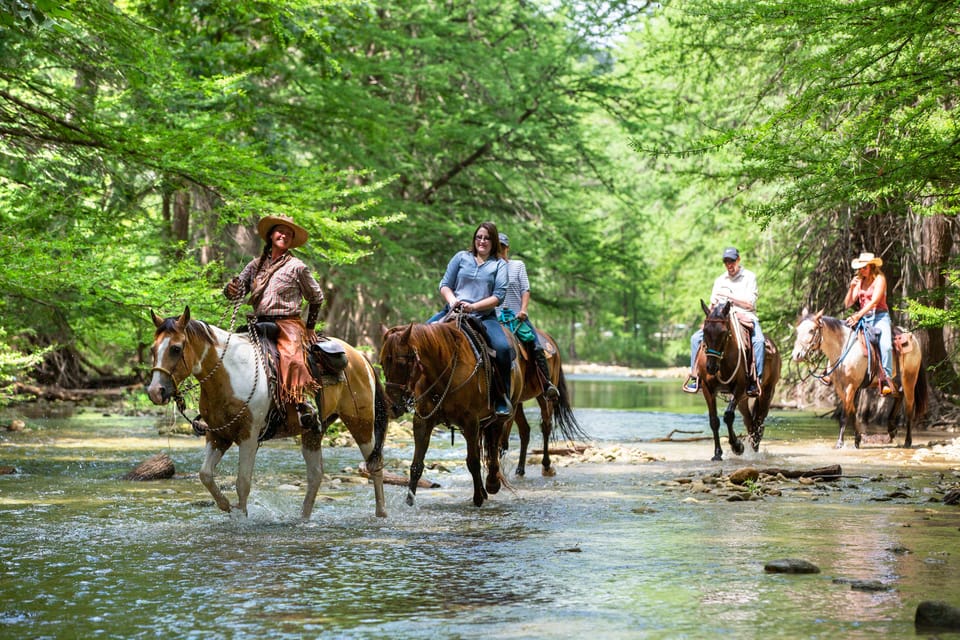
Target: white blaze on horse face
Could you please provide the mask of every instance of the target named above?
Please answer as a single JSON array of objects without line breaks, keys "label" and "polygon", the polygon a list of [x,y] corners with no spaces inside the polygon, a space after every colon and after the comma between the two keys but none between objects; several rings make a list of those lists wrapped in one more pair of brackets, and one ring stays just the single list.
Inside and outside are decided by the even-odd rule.
[{"label": "white blaze on horse face", "polygon": [[797,337],[792,354],[792,359],[797,362],[803,361],[807,356],[813,345],[813,339],[815,328],[814,322],[810,320],[803,320],[797,327]]}]

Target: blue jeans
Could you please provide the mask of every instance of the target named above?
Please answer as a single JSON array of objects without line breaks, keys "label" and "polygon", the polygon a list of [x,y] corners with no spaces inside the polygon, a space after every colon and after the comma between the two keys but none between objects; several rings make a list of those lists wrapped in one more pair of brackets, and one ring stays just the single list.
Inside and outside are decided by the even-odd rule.
[{"label": "blue jeans", "polygon": [[[762,378],[765,352],[764,345],[765,339],[758,320],[754,320],[754,328],[752,336],[752,346],[758,379]],[[690,369],[695,375],[696,367],[696,357],[703,340],[703,329],[701,328],[691,336],[691,346]]]},{"label": "blue jeans", "polygon": [[[490,345],[496,352],[495,361],[497,372],[502,382],[506,397],[510,396],[511,381],[510,376],[512,361],[515,355],[506,335],[495,313],[491,312],[484,315],[471,314],[481,322],[487,334]],[[435,323],[444,317],[449,312],[449,307],[445,306],[442,310],[428,320],[427,324]]]},{"label": "blue jeans", "polygon": [[887,377],[892,379],[892,361],[893,357],[892,352],[893,347],[892,342],[892,327],[889,312],[885,311],[878,311],[869,313],[863,317],[863,322],[865,326],[870,327],[879,335],[879,343],[881,364]]}]

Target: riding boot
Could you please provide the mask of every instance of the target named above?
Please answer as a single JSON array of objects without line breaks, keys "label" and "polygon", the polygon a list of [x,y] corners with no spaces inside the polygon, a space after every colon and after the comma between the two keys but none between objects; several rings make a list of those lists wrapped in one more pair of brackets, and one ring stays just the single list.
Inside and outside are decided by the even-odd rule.
[{"label": "riding boot", "polygon": [[551,381],[549,370],[546,360],[545,354],[543,348],[534,348],[534,357],[538,369],[541,376],[541,380],[544,394],[548,400],[554,401],[559,398],[559,392]]},{"label": "riding boot", "polygon": [[752,359],[748,358],[746,362],[747,371],[746,376],[747,380],[746,393],[747,397],[758,397],[760,394],[760,389],[758,381],[758,376],[755,370]]},{"label": "riding boot", "polygon": [[509,367],[506,372],[498,370],[496,375],[499,380],[494,382],[493,386],[495,390],[493,392],[495,399],[494,405],[496,415],[500,417],[509,416],[512,412],[512,405],[510,401],[510,389],[511,385],[510,372]]}]

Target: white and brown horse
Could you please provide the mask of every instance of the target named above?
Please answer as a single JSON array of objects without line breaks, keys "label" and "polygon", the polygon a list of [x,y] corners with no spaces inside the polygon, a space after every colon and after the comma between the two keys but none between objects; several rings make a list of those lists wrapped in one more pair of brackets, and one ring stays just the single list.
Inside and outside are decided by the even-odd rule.
[{"label": "white and brown horse", "polygon": [[[174,399],[182,403],[180,385],[192,375],[200,386],[199,410],[205,424],[206,453],[199,476],[220,509],[229,513],[233,507],[246,514],[255,458],[261,441],[266,434],[271,395],[259,341],[247,333],[233,333],[190,318],[190,310],[187,306],[181,316],[162,319],[151,311],[156,330],[152,347],[153,367],[147,391],[152,403],[163,405]],[[305,520],[309,519],[323,475],[322,431],[339,417],[359,446],[374,485],[376,516],[386,517],[382,467],[382,451],[387,425],[387,410],[384,391],[372,366],[362,354],[347,344],[337,340],[346,350],[348,363],[341,380],[324,386],[316,398],[323,429],[318,433],[303,430],[294,411],[270,434],[269,438],[302,435],[301,448],[307,471],[307,487],[300,515]],[[234,444],[238,445],[239,457],[236,484],[238,503],[232,507],[217,485],[215,471],[224,454]]]},{"label": "white and brown horse", "polygon": [[[556,476],[556,471],[551,462],[549,454],[549,443],[555,435],[554,426],[564,440],[582,440],[588,437],[577,421],[570,403],[570,395],[566,385],[558,346],[552,337],[547,333],[538,329],[538,334],[544,349],[551,381],[559,391],[559,397],[552,403],[543,392],[543,382],[539,370],[532,356],[528,358],[519,352],[517,360],[524,383],[520,401],[515,408],[514,418],[506,422],[502,431],[500,453],[501,459],[508,449],[512,423],[516,422],[520,442],[519,457],[515,475],[524,476],[527,452],[530,439],[531,427],[523,411],[522,402],[534,398],[540,407],[540,426],[543,439],[543,451],[541,459],[541,474],[546,477]],[[523,343],[519,343],[519,348],[524,349]]]},{"label": "white and brown horse", "polygon": [[[858,449],[866,429],[856,419],[858,390],[876,382],[880,366],[879,359],[869,366],[867,356],[856,332],[842,320],[824,315],[822,310],[813,315],[805,307],[796,326],[797,335],[792,355],[794,361],[801,362],[821,353],[828,359],[827,372],[842,406],[838,417],[839,433],[836,448],[842,448],[846,424],[852,424],[855,430],[855,445]],[[888,431],[892,441],[896,434],[896,418],[902,406],[906,424],[904,447],[912,446],[912,425],[926,413],[927,401],[927,385],[919,342],[912,333],[902,333],[895,341],[893,378],[900,378],[899,390],[892,384],[894,398],[897,404],[891,413]]]}]

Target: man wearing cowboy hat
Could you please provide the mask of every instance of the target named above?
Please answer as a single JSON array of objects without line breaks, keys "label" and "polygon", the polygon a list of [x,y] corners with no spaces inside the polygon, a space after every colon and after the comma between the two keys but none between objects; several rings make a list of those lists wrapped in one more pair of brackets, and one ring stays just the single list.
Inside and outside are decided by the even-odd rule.
[{"label": "man wearing cowboy hat", "polygon": [[881,364],[883,371],[880,376],[880,391],[883,396],[891,394],[890,380],[892,376],[893,350],[892,329],[886,297],[887,285],[885,276],[880,269],[883,263],[882,259],[869,252],[863,252],[851,262],[852,268],[857,272],[849,284],[844,303],[846,309],[858,303],[859,309],[846,322],[849,327],[856,327],[862,320],[863,326],[871,328],[879,335],[879,344]]},{"label": "man wearing cowboy hat", "polygon": [[[318,389],[304,357],[304,346],[316,340],[315,328],[323,298],[322,289],[305,264],[288,250],[304,245],[308,239],[308,232],[288,215],[266,215],[257,224],[257,232],[264,241],[263,254],[248,263],[241,273],[225,286],[224,293],[229,300],[236,300],[249,292],[248,303],[253,306],[258,322],[273,322],[280,328],[277,343],[280,359],[278,377],[278,389],[281,402],[297,411],[302,428],[316,431],[319,426],[315,411],[308,402]],[[309,304],[306,322],[301,318],[301,304],[305,298]]]}]

